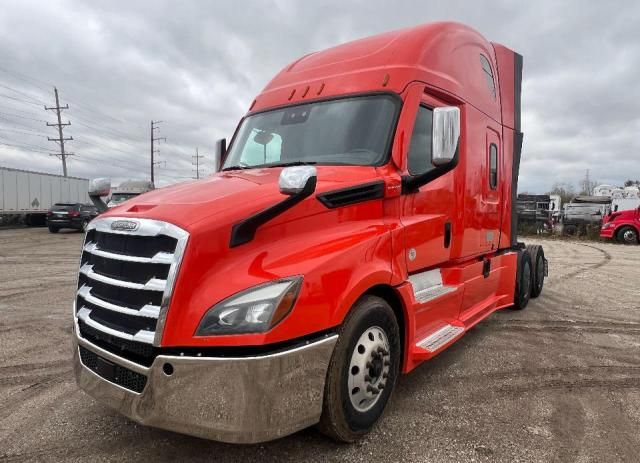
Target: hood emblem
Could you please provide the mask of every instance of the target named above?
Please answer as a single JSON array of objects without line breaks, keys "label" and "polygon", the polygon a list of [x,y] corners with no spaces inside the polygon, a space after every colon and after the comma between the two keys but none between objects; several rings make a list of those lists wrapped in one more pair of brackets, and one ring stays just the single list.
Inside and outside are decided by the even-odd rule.
[{"label": "hood emblem", "polygon": [[131,232],[137,230],[139,226],[139,222],[127,220],[117,220],[111,223],[111,230],[118,231],[129,231]]}]

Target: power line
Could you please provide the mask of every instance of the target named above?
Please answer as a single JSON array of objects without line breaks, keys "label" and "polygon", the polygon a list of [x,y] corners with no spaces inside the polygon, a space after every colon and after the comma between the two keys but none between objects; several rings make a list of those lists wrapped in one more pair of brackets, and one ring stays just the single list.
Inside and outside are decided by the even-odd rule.
[{"label": "power line", "polygon": [[46,123],[47,126],[56,126],[58,129],[59,138],[48,138],[48,140],[58,142],[60,147],[60,152],[59,156],[62,160],[63,172],[64,177],[68,177],[67,172],[66,157],[74,154],[65,152],[64,142],[73,140],[73,137],[64,138],[63,133],[63,127],[71,125],[70,120],[66,123],[62,123],[61,116],[61,111],[64,109],[69,109],[68,104],[63,107],[60,106],[59,101],[58,90],[54,86],[54,90],[56,105],[55,107],[49,107],[45,106],[45,110],[52,110],[56,112],[58,123]]}]

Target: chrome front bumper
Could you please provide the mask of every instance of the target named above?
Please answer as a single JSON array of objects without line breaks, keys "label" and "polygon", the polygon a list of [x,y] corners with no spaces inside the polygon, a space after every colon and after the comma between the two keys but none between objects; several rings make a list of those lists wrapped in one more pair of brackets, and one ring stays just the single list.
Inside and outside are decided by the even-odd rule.
[{"label": "chrome front bumper", "polygon": [[[156,357],[152,365],[148,368],[119,357],[79,337],[74,333],[73,358],[75,376],[79,387],[100,402],[115,409],[122,414],[139,423],[204,438],[233,443],[255,443],[270,440],[287,435],[317,423],[321,414],[326,372],[338,335],[333,335],[314,342],[274,354],[237,358],[169,356],[161,355]],[[142,393],[136,393],[106,380],[83,364],[79,354],[79,345],[108,361],[148,377]],[[170,376],[163,371],[164,364],[170,364],[173,371]]]}]

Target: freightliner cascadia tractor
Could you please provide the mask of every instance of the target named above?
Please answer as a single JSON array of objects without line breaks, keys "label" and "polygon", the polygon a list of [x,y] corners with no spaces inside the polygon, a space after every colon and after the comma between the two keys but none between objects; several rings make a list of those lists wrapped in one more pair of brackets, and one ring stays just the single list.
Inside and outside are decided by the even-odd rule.
[{"label": "freightliner cascadia tractor", "polygon": [[[252,102],[229,144],[220,143],[221,171],[207,178],[146,193],[112,209],[91,222],[83,247],[74,312],[74,369],[79,386],[96,399],[139,423],[216,440],[239,443],[267,441],[313,425],[337,440],[351,442],[366,434],[382,415],[399,376],[443,351],[494,311],[507,307],[521,309],[542,290],[547,264],[541,248],[517,243],[515,204],[522,139],[520,109],[522,57],[506,47],[486,40],[476,31],[456,23],[435,23],[375,36],[305,56],[285,67]],[[98,181],[92,195],[101,194]]]}]

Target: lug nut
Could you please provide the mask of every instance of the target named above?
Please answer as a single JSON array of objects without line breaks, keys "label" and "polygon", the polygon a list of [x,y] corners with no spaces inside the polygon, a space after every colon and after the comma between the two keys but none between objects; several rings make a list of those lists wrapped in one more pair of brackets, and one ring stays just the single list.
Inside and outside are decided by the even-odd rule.
[{"label": "lug nut", "polygon": [[390,362],[389,360],[385,360],[384,362],[384,366],[390,366]]},{"label": "lug nut", "polygon": [[378,388],[381,390],[383,390],[385,386],[385,383],[381,383],[383,382],[379,383]]},{"label": "lug nut", "polygon": [[387,379],[388,378],[388,374],[387,373],[383,373],[382,376],[383,379]]},{"label": "lug nut", "polygon": [[364,379],[366,382],[370,382],[371,381],[371,377],[369,375],[365,375],[364,378]]},{"label": "lug nut", "polygon": [[370,385],[367,386],[367,391],[377,395],[380,391],[378,388]]},{"label": "lug nut", "polygon": [[366,363],[366,368],[368,368],[368,369],[372,367],[372,363],[368,361]]}]

